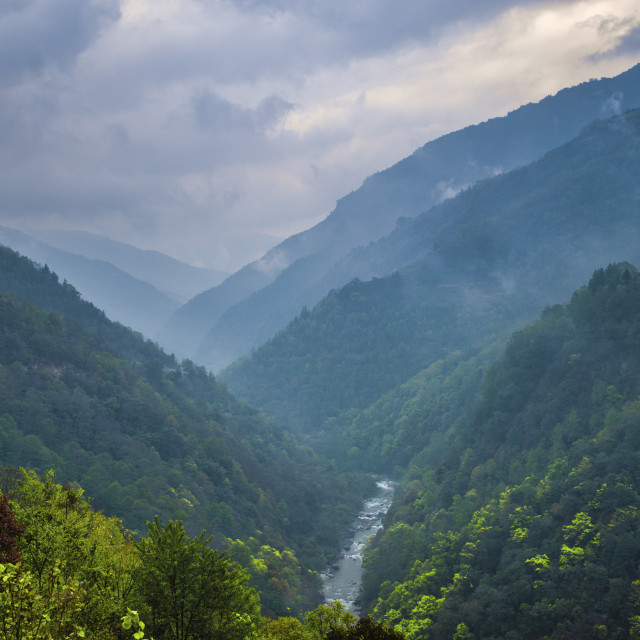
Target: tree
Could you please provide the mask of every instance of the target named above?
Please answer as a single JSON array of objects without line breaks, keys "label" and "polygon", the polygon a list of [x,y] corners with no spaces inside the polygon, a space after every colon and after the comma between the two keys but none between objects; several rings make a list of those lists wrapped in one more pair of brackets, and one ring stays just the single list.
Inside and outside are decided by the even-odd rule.
[{"label": "tree", "polygon": [[311,640],[311,637],[299,619],[288,616],[266,621],[260,632],[259,640]]},{"label": "tree", "polygon": [[19,536],[24,532],[24,526],[17,522],[10,504],[8,495],[4,494],[0,498],[0,563],[17,563],[20,559],[18,540]]},{"label": "tree", "polygon": [[[20,573],[17,583],[33,586],[36,605],[30,604],[23,609],[36,611],[46,603],[51,625],[63,625],[65,615],[79,628],[91,629],[93,638],[112,638],[132,588],[131,571],[137,563],[137,553],[126,537],[119,520],[107,517],[93,510],[80,487],[63,486],[55,482],[55,474],[50,470],[42,479],[34,472],[20,469],[15,484],[12,505],[16,518],[25,528],[18,538],[21,555]],[[56,605],[58,594],[63,601],[67,592],[73,593],[74,607],[68,611]]]},{"label": "tree", "polygon": [[343,627],[334,627],[325,635],[324,640],[404,640],[405,636],[401,633],[390,628],[381,623],[374,622],[368,617],[359,619],[353,626],[347,628]]},{"label": "tree", "polygon": [[306,614],[304,622],[305,628],[310,632],[313,637],[319,640],[325,637],[327,633],[334,629],[346,629],[354,625],[357,619],[351,612],[347,611],[342,603],[337,600],[335,600],[326,605],[320,605],[314,610]]},{"label": "tree", "polygon": [[208,546],[211,538],[205,538],[205,531],[193,539],[187,536],[182,521],[169,521],[166,526],[161,524],[157,515],[153,523],[147,522],[148,537],[134,543],[139,553],[141,564],[134,574],[136,594],[153,637],[157,639],[186,640],[193,638],[200,640],[231,640],[246,638],[260,623],[259,599],[255,591],[246,585],[250,578],[243,569],[228,558],[225,553],[219,553]]}]

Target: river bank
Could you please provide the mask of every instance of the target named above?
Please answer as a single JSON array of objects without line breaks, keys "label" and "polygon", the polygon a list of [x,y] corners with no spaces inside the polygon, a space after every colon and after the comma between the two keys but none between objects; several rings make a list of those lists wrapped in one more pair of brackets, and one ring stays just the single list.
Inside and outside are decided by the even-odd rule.
[{"label": "river bank", "polygon": [[344,605],[346,609],[356,615],[360,615],[358,604],[362,583],[362,553],[367,540],[381,528],[383,519],[391,505],[394,493],[394,482],[385,479],[377,482],[378,491],[375,496],[365,501],[362,509],[356,518],[343,546],[343,551],[330,566],[321,573],[323,584],[323,593],[326,603],[337,599]]}]

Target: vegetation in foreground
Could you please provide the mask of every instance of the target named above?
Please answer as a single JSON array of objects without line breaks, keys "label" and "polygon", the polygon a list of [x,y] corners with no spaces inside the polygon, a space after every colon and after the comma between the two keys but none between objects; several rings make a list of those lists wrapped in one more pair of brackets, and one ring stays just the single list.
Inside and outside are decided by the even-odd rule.
[{"label": "vegetation in foreground", "polygon": [[314,454],[309,447],[232,396],[209,372],[189,361],[180,363],[134,332],[108,320],[103,313],[81,299],[74,287],[58,281],[57,275],[0,246],[0,466],[26,467],[43,473],[53,468],[61,482],[78,482],[105,514],[117,514],[131,531],[141,535],[157,513],[161,521],[182,520],[188,535],[197,535],[203,528],[215,533],[218,547],[231,538],[230,555],[250,570],[270,615],[300,614],[320,603],[319,570],[333,557],[343,528],[373,481],[361,475],[345,475]]},{"label": "vegetation in foreground", "polygon": [[147,524],[147,537],[133,538],[115,517],[109,518],[94,510],[79,487],[63,486],[56,482],[52,471],[42,479],[34,472],[21,469],[15,473],[3,472],[3,489],[11,488],[12,494],[3,493],[0,502],[0,639],[5,640],[66,640],[79,638],[118,639],[153,637],[157,640],[310,640],[363,638],[395,640],[403,636],[370,619],[358,620],[337,602],[319,606],[302,620],[292,617],[268,619],[262,617],[258,592],[250,585],[250,575],[226,553],[212,548],[205,533],[189,538],[181,521],[170,521],[164,526],[157,517]]}]

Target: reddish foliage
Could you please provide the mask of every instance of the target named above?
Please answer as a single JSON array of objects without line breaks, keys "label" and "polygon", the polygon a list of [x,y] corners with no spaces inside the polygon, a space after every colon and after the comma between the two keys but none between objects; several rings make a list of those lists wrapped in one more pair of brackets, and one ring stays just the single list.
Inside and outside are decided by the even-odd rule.
[{"label": "reddish foliage", "polygon": [[23,533],[25,528],[17,522],[9,501],[9,496],[3,493],[0,502],[0,563],[10,563],[14,564],[20,562],[20,549],[18,545],[18,538]]}]

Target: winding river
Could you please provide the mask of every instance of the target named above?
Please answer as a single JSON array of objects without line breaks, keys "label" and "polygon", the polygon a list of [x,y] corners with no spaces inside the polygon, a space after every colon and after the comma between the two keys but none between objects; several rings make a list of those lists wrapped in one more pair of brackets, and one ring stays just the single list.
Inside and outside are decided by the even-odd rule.
[{"label": "winding river", "polygon": [[340,600],[347,610],[359,616],[358,600],[361,589],[363,568],[362,563],[362,552],[368,538],[374,535],[382,526],[382,520],[390,507],[394,493],[394,483],[389,480],[381,480],[377,482],[378,490],[375,496],[365,501],[362,509],[359,513],[345,542],[344,550],[333,563],[322,572],[323,588],[323,594],[326,602]]}]

